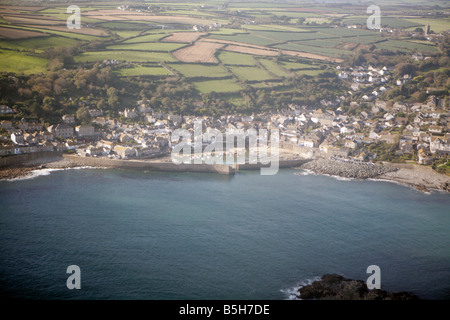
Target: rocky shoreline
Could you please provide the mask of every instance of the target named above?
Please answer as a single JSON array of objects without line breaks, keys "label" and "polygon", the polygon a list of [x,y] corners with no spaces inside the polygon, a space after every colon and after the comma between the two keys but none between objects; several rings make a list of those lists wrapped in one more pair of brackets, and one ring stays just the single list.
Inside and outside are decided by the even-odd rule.
[{"label": "rocky shoreline", "polygon": [[450,192],[450,177],[436,172],[430,168],[418,165],[408,164],[395,164],[391,163],[373,164],[373,165],[348,162],[321,158],[308,162],[298,168],[311,171],[315,173],[341,177],[346,178],[364,180],[368,179],[381,180],[398,183],[415,189],[424,192],[430,192],[430,190],[436,190]]},{"label": "rocky shoreline", "polygon": [[10,180],[19,178],[23,178],[31,174],[34,170],[49,169],[65,169],[79,167],[79,165],[62,157],[51,157],[53,158],[41,159],[34,161],[30,161],[23,164],[11,167],[4,167],[0,168],[0,180]]},{"label": "rocky shoreline", "polygon": [[[320,158],[309,161],[297,168],[307,170],[319,174],[335,176],[352,179],[364,180],[369,179],[392,182],[411,187],[422,192],[428,193],[432,190],[450,192],[450,176],[440,174],[428,167],[410,164],[401,164],[385,163],[372,165],[346,162],[338,160]],[[0,168],[0,180],[9,180],[24,177],[31,174],[33,170],[46,169],[63,169],[86,166],[83,162],[65,158],[61,156],[53,156],[48,158],[31,161],[11,167],[4,167]]]},{"label": "rocky shoreline", "polygon": [[378,289],[369,290],[365,282],[361,280],[356,280],[348,279],[336,274],[325,274],[320,280],[312,282],[312,284],[301,287],[298,291],[297,298],[304,300],[418,300],[419,298],[414,294],[407,292],[389,292]]},{"label": "rocky shoreline", "polygon": [[341,177],[355,179],[365,179],[376,178],[380,176],[389,172],[396,171],[397,168],[380,165],[376,164],[372,165],[351,163],[337,160],[321,159],[317,159],[304,164],[300,168],[314,172],[320,174],[324,174]]}]

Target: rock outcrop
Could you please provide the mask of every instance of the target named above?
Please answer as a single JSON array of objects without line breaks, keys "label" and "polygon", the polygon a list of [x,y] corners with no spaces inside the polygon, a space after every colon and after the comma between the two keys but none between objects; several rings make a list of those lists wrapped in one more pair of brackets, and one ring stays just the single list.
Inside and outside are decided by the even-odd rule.
[{"label": "rock outcrop", "polygon": [[396,171],[396,168],[382,165],[374,164],[362,164],[347,162],[337,160],[319,159],[308,162],[300,167],[302,169],[309,170],[319,174],[326,174],[330,175],[356,179],[363,179],[376,178],[386,173]]},{"label": "rock outcrop", "polygon": [[419,298],[417,296],[408,292],[401,292],[393,293],[377,289],[369,290],[365,282],[360,280],[354,280],[348,279],[336,274],[325,274],[321,279],[303,287],[298,290],[298,298],[305,300],[313,299],[316,300],[415,300]]}]

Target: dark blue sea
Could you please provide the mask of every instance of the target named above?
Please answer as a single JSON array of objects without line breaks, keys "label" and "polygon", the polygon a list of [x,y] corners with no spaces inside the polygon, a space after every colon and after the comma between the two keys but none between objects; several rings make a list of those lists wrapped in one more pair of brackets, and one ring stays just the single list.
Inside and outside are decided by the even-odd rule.
[{"label": "dark blue sea", "polygon": [[[83,169],[79,170],[40,171],[32,178],[0,182],[0,295],[10,297],[40,299],[289,299],[298,287],[328,273],[337,273],[350,278],[365,280],[370,276],[365,272],[369,265],[378,265],[381,270],[381,288],[390,291],[410,291],[425,299],[450,299],[450,195],[438,192],[427,194],[393,183],[374,181],[347,181],[325,176],[301,174],[298,170],[284,169],[274,176],[261,176],[258,171],[240,172],[236,176],[184,173],[165,173],[104,169]],[[66,268],[75,264],[81,269],[81,290],[68,290]]]}]

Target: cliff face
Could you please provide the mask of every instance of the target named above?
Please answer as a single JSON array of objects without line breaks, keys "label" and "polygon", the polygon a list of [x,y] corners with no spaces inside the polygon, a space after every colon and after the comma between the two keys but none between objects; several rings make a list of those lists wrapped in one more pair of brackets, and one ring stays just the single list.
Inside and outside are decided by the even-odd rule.
[{"label": "cliff face", "polygon": [[316,281],[309,285],[303,287],[298,290],[298,297],[304,300],[312,299],[319,300],[415,300],[419,297],[407,292],[402,292],[394,293],[376,289],[372,290],[368,289],[366,284],[364,281],[347,279],[337,274],[329,274],[322,276],[321,280]]}]

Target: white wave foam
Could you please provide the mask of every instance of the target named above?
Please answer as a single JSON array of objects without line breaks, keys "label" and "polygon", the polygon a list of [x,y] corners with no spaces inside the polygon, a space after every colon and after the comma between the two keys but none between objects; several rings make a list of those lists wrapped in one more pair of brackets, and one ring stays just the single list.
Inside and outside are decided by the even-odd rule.
[{"label": "white wave foam", "polygon": [[40,176],[45,176],[49,175],[53,172],[58,171],[70,170],[87,169],[102,169],[104,168],[85,166],[79,166],[81,167],[63,168],[51,168],[39,169],[30,171],[27,175],[11,179],[7,179],[7,181],[11,181],[11,182],[15,181],[19,181],[28,180],[36,178]]},{"label": "white wave foam", "polygon": [[341,176],[326,174],[319,174],[307,169],[303,169],[303,171],[294,173],[294,174],[299,176],[316,175],[321,175],[333,178],[337,180],[344,181],[356,181],[359,179],[353,178],[341,177]]},{"label": "white wave foam", "polygon": [[290,288],[280,290],[287,298],[287,300],[301,300],[301,297],[297,296],[300,294],[298,292],[300,288],[311,284],[315,281],[317,281],[321,279],[321,277],[317,276],[315,277],[310,279],[306,279],[302,281],[295,286]]},{"label": "white wave foam", "polygon": [[302,176],[312,175],[316,175],[317,174],[312,171],[307,169],[303,169],[303,171],[294,173],[295,175]]}]

